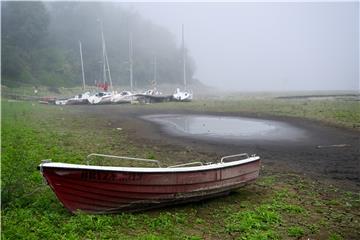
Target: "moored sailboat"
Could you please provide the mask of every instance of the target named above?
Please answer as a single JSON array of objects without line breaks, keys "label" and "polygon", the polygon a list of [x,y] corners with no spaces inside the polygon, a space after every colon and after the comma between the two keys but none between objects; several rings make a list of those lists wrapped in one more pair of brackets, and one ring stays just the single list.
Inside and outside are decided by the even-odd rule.
[{"label": "moored sailboat", "polygon": [[183,101],[185,102],[192,101],[193,97],[193,95],[192,91],[187,90],[187,81],[186,62],[186,53],[185,49],[184,30],[184,25],[182,25],[182,45],[183,63],[183,79],[184,89],[182,92],[178,87],[173,95],[173,99],[176,101]]}]

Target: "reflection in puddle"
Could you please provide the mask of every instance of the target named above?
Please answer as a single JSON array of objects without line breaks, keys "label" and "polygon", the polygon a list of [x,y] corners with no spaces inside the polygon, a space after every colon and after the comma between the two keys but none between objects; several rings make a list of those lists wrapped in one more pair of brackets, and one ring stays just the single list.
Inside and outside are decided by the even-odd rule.
[{"label": "reflection in puddle", "polygon": [[212,137],[238,139],[272,140],[287,140],[291,141],[305,138],[305,131],[301,129],[282,122],[249,118],[235,117],[208,116],[200,115],[176,115],[169,114],[165,115],[154,115],[146,116],[145,119],[158,123],[164,126],[164,129],[176,134],[185,135],[196,137]]}]

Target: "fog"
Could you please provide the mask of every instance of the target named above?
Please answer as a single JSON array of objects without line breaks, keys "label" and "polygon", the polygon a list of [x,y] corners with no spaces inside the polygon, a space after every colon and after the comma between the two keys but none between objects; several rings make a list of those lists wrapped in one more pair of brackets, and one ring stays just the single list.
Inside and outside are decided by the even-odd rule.
[{"label": "fog", "polygon": [[190,54],[196,62],[196,68],[195,77],[207,85],[228,90],[253,91],[283,91],[306,90],[359,90],[359,2],[337,3],[311,3],[306,3],[131,3],[124,6],[140,13],[144,17],[157,24],[167,28],[177,37],[180,45],[181,35],[181,24],[185,24],[185,42]]}]

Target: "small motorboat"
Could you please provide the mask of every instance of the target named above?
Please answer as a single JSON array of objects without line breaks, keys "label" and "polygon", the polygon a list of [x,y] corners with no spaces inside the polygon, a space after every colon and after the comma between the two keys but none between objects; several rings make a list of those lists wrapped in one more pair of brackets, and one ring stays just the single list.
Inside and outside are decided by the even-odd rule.
[{"label": "small motorboat", "polygon": [[58,105],[66,105],[68,100],[67,98],[65,99],[59,99],[55,100],[55,104]]},{"label": "small motorboat", "polygon": [[[78,211],[101,214],[128,211],[137,211],[200,200],[225,195],[232,191],[253,181],[258,177],[260,168],[260,157],[255,155],[250,156],[245,153],[222,157],[218,163],[210,163],[194,162],[166,167],[162,167],[158,160],[126,157],[92,153],[87,158],[87,165],[72,164],[55,162],[48,160],[43,160],[39,167],[43,176],[65,208],[74,214]],[[155,167],[135,167],[101,166],[90,165],[90,157],[101,157],[144,162],[158,165]]]},{"label": "small motorboat", "polygon": [[142,93],[134,95],[137,97],[137,100],[143,103],[155,103],[168,102],[172,100],[172,95],[165,95],[160,92],[155,88],[154,89],[150,89]]},{"label": "small motorboat", "polygon": [[88,102],[91,104],[100,104],[111,103],[112,93],[110,92],[99,92],[95,94],[88,97]]},{"label": "small motorboat", "polygon": [[68,98],[59,99],[55,100],[55,104],[58,105],[66,105],[83,104],[89,104],[88,99],[90,96],[90,92],[84,92],[86,93],[75,95],[74,97]]},{"label": "small motorboat", "polygon": [[88,103],[88,99],[90,96],[90,92],[86,92],[82,94],[79,94],[71,98],[67,99],[66,105],[67,103],[67,105],[72,104],[88,104],[89,102]]},{"label": "small motorboat", "polygon": [[173,94],[173,98],[175,101],[179,101],[188,102],[192,101],[193,95],[191,92],[187,91],[182,91],[178,88],[177,88],[175,93]]},{"label": "small motorboat", "polygon": [[123,92],[113,94],[111,98],[111,102],[116,103],[130,103],[137,98],[131,92],[127,91],[121,91]]}]

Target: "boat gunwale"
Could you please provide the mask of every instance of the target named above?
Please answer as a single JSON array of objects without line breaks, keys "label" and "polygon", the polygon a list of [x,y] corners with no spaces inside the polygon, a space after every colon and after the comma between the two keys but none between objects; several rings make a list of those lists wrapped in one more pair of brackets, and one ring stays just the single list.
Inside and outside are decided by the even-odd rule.
[{"label": "boat gunwale", "polygon": [[53,168],[71,170],[89,170],[102,171],[123,172],[146,173],[180,173],[189,172],[208,171],[221,169],[225,168],[234,167],[253,162],[259,161],[261,160],[259,156],[255,156],[235,161],[219,163],[215,163],[201,166],[183,167],[170,168],[166,167],[158,167],[154,168],[150,167],[147,168],[143,167],[126,167],[104,166],[92,165],[76,164],[56,162],[49,162],[41,163],[39,166],[40,169],[49,168]]}]

